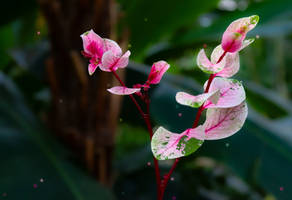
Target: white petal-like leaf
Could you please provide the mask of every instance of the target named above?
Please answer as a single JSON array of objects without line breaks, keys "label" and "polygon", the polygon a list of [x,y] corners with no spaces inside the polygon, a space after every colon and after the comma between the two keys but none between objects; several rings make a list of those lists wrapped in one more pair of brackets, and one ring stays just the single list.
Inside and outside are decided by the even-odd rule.
[{"label": "white petal-like leaf", "polygon": [[256,40],[253,38],[250,39],[248,39],[244,40],[240,49],[241,50],[248,46]]},{"label": "white petal-like leaf", "polygon": [[208,99],[215,104],[216,104],[220,96],[220,95],[219,91],[215,91],[207,93],[206,93],[195,96],[189,94],[184,92],[178,92],[176,95],[176,101],[181,104],[184,105],[196,108],[199,107]]},{"label": "white petal-like leaf", "polygon": [[135,93],[141,90],[141,88],[129,88],[121,86],[117,86],[113,87],[109,89],[107,89],[110,93],[118,95],[127,95]]},{"label": "white petal-like leaf", "polygon": [[197,64],[200,69],[206,73],[213,74],[217,73],[222,70],[225,65],[225,58],[223,58],[221,62],[217,63],[214,63],[209,60],[206,55],[204,49],[201,49],[197,57]]},{"label": "white petal-like leaf", "polygon": [[[217,103],[216,104],[208,99],[204,105],[205,108],[226,108],[233,107],[238,105],[244,101],[246,97],[244,89],[241,83],[238,81],[234,79],[229,79],[218,77],[216,77],[212,82],[209,89],[209,92],[220,91],[220,96]],[[207,81],[204,85],[206,89]]]},{"label": "white petal-like leaf", "polygon": [[173,133],[167,130],[162,127],[159,127],[152,137],[151,146],[152,151],[155,157],[159,160],[163,160],[172,159],[180,157],[186,156],[194,152],[202,145],[203,141],[195,139],[194,136],[200,136],[204,134],[204,130],[202,126],[200,126],[194,129],[188,129],[182,133],[181,134]]},{"label": "white petal-like leaf", "polygon": [[124,54],[121,57],[116,55],[110,50],[106,52],[105,52],[102,57],[102,62],[100,66],[100,69],[104,71],[109,72],[112,70],[116,71],[119,68],[125,68],[128,64],[130,54],[131,54],[129,50]]},{"label": "white petal-like leaf", "polygon": [[209,140],[213,140],[222,139],[230,136],[234,134],[241,129],[246,119],[248,112],[247,106],[246,102],[244,102],[239,105],[234,107],[228,108],[209,108],[207,111],[205,124],[204,122],[203,126],[205,129],[205,137],[201,139]]},{"label": "white petal-like leaf", "polygon": [[[215,75],[218,76],[225,77],[227,78],[232,76],[237,73],[240,67],[239,56],[238,52],[234,53],[226,53],[225,58],[225,65],[223,69]],[[224,52],[224,51],[221,46],[222,45],[218,45],[213,51],[211,55],[211,62],[215,63],[216,62],[218,61],[220,57]]]},{"label": "white petal-like leaf", "polygon": [[115,55],[119,57],[120,57],[122,53],[122,49],[120,47],[115,41],[108,39],[105,38],[104,41],[105,48],[105,52],[111,50],[113,53]]}]

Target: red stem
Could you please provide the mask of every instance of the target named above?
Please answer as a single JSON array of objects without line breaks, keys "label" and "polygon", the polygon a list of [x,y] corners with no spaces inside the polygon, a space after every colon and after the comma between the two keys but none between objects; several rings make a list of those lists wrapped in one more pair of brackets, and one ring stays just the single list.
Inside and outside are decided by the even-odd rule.
[{"label": "red stem", "polygon": [[[150,99],[148,95],[148,92],[146,92],[146,101],[145,99],[146,107],[146,112],[147,114],[145,119],[144,117],[150,136],[150,141],[152,140],[153,132],[152,125],[151,127],[151,122],[149,116],[150,118]],[[160,188],[161,179],[160,176],[160,172],[159,167],[158,160],[153,156],[154,165],[155,169],[156,180],[157,184],[157,194],[158,200],[160,197],[160,193],[161,195]]]},{"label": "red stem", "polygon": [[[135,105],[139,112],[143,118],[144,120],[144,115],[145,115],[143,111],[136,100],[135,99],[131,93],[130,95],[129,95],[131,99]],[[119,81],[122,86],[126,87],[125,85],[116,72],[116,71],[113,70],[111,71],[117,80]]]},{"label": "red stem", "polygon": [[[147,127],[149,133],[150,139],[151,141],[153,134],[153,132],[150,119],[149,116],[150,104],[150,100],[147,92],[146,99],[145,101],[147,108],[146,114],[145,114],[136,100],[133,95],[129,95],[134,104],[138,110],[144,121]],[[154,166],[157,185],[157,199],[161,198],[160,197],[160,182],[161,184],[160,172],[159,168],[158,161],[154,156],[153,158]],[[113,70],[111,71],[115,77],[120,83],[122,86],[126,87],[124,83],[120,78],[116,72],[116,71]]]},{"label": "red stem", "polygon": [[[164,193],[168,182],[171,176],[171,175],[175,169],[180,159],[178,157],[173,164],[169,172],[165,175],[163,180],[162,181],[163,185],[162,183],[160,189],[161,194],[159,199],[157,200],[163,200]],[[200,118],[203,110],[204,110],[204,104],[201,106],[200,106],[197,112],[192,128],[196,128],[198,124]],[[204,93],[207,93],[209,90],[211,84],[216,75],[215,74],[211,74],[209,77],[206,89],[205,89]],[[217,63],[221,62],[224,57],[225,56],[227,52],[225,50],[224,52],[220,57],[217,62]]]}]

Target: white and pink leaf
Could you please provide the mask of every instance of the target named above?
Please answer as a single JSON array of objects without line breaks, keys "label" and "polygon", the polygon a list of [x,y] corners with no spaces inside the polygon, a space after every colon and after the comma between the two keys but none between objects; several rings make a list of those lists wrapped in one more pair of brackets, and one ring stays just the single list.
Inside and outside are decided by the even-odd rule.
[{"label": "white and pink leaf", "polygon": [[201,49],[198,54],[197,57],[197,64],[200,69],[204,72],[210,74],[214,74],[219,72],[224,68],[225,64],[225,58],[222,59],[219,63],[213,62],[210,61],[206,55],[204,49]]},{"label": "white and pink leaf", "polygon": [[[246,97],[244,89],[241,83],[238,81],[234,79],[229,79],[218,77],[216,77],[212,82],[209,89],[209,92],[214,92],[219,90],[219,96],[220,96],[216,104],[210,100],[207,100],[205,104],[204,105],[205,108],[227,108],[236,106],[240,104],[244,101]],[[207,82],[204,84],[204,88],[206,88]]]},{"label": "white and pink leaf", "polygon": [[207,111],[205,124],[204,122],[203,126],[205,130],[205,134],[203,138],[202,135],[198,134],[197,133],[196,138],[200,139],[211,140],[216,140],[225,138],[231,136],[241,129],[247,117],[248,111],[246,102],[243,102],[239,105],[234,107],[228,108],[209,108]]},{"label": "white and pink leaf", "polygon": [[194,129],[189,129],[185,130],[182,134],[173,133],[167,130],[162,127],[159,127],[154,134],[151,141],[151,148],[154,155],[158,160],[164,160],[173,159],[181,157],[186,156],[194,152],[201,146],[203,142],[202,140],[198,140],[193,137],[195,135],[200,135],[204,133],[203,127],[201,126],[198,127]]},{"label": "white and pink leaf", "polygon": [[244,38],[245,39],[247,32],[253,29],[257,24],[259,20],[259,18],[257,15],[253,15],[253,16],[241,18],[231,23],[226,30],[223,35],[221,44],[224,51],[233,53],[238,51],[241,49]]},{"label": "white and pink leaf", "polygon": [[[238,52],[234,52],[236,53],[226,53],[225,58],[225,64],[223,68],[220,72],[216,73],[216,76],[219,76],[227,78],[232,76],[238,72],[240,67],[239,56]],[[211,61],[214,62],[218,61],[220,57],[224,52],[224,51],[221,46],[222,45],[218,45],[213,51],[211,55]]]},{"label": "white and pink leaf", "polygon": [[118,95],[128,95],[133,94],[140,91],[142,89],[140,88],[129,88],[122,86],[116,86],[114,87],[113,87],[109,89],[107,89],[110,93]]},{"label": "white and pink leaf", "polygon": [[96,57],[101,58],[102,55],[104,51],[104,43],[102,38],[91,29],[91,30],[84,33],[80,36],[82,39],[83,43],[83,47],[84,51],[88,56],[92,57]]},{"label": "white and pink leaf", "polygon": [[[220,95],[219,90],[215,91],[213,91],[208,93],[204,93],[196,96],[191,95],[185,92],[178,92],[176,95],[176,101],[181,104],[184,105],[196,108],[201,106],[208,99],[210,99],[210,101],[216,104],[218,99]],[[212,101],[211,99],[213,96],[217,96],[218,97],[214,97]]]},{"label": "white and pink leaf", "polygon": [[130,53],[131,55],[130,51],[128,51],[124,54],[122,56],[118,56],[110,50],[106,52],[105,52],[102,57],[102,61],[100,67],[101,70],[109,72],[111,71],[115,71],[119,68],[124,68],[128,65],[129,59]]},{"label": "white and pink leaf", "polygon": [[110,50],[110,52],[111,50],[113,54],[119,57],[122,55],[122,49],[120,47],[115,41],[108,39],[105,38],[104,40],[105,52]]},{"label": "white and pink leaf", "polygon": [[146,83],[149,84],[157,84],[161,81],[162,77],[166,71],[167,71],[170,66],[167,62],[163,61],[160,61],[156,62],[152,65],[150,73],[148,77],[148,79]]}]

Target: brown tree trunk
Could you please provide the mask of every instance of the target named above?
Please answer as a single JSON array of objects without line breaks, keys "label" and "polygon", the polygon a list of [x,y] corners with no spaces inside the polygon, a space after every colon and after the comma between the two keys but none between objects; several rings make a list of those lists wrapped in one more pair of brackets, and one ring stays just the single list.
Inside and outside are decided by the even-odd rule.
[{"label": "brown tree trunk", "polygon": [[97,176],[99,181],[105,184],[110,184],[111,176],[111,164],[114,145],[115,132],[116,130],[121,100],[118,96],[111,95],[105,90],[115,83],[112,74],[97,70],[91,78],[88,74],[86,61],[82,57],[80,53],[82,49],[82,42],[80,36],[83,32],[92,29],[97,33],[103,37],[115,39],[114,30],[116,18],[116,4],[111,0],[39,0],[39,2],[42,12],[46,19],[51,43],[51,55],[47,62],[47,74],[51,88],[52,98],[52,110],[50,120],[53,131],[72,147],[84,160],[89,171]]}]

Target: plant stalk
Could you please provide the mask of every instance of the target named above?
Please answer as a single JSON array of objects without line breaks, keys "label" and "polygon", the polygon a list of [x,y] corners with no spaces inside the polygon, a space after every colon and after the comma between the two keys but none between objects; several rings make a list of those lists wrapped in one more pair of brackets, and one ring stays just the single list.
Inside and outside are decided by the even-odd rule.
[{"label": "plant stalk", "polygon": [[[132,101],[138,110],[144,121],[147,127],[148,133],[149,131],[150,141],[151,141],[153,135],[152,124],[151,126],[150,116],[150,112],[149,114],[150,108],[150,100],[147,92],[146,99],[145,101],[147,109],[146,114],[144,112],[132,94],[129,95]],[[153,160],[155,171],[156,180],[157,184],[157,199],[161,198],[160,197],[161,192],[160,191],[160,186],[161,182],[159,166],[158,161],[153,155]],[[111,71],[115,77],[120,83],[122,86],[126,87],[124,83],[120,78],[116,72],[116,71],[113,70]]]},{"label": "plant stalk", "polygon": [[[169,180],[171,176],[171,175],[175,169],[180,159],[181,158],[177,158],[173,164],[169,172],[165,175],[163,180],[162,181],[162,185],[161,183],[160,190],[161,194],[159,199],[157,200],[163,200],[164,193]],[[203,110],[204,110],[204,104],[201,106],[200,106],[196,115],[192,128],[196,128],[198,124],[200,118]],[[206,89],[205,89],[204,93],[207,93],[209,90],[211,84],[216,75],[217,74],[211,74],[209,77]],[[225,50],[224,52],[220,57],[217,62],[218,63],[222,61],[222,60],[225,56],[227,52]]]}]

